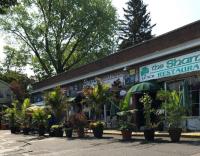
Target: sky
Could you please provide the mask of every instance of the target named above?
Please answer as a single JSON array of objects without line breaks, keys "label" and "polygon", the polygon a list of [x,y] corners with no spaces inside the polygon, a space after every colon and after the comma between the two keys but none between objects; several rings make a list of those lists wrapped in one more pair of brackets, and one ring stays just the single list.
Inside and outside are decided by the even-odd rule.
[{"label": "sky", "polygon": [[[200,0],[144,0],[144,3],[148,5],[147,9],[150,13],[151,19],[151,24],[156,24],[156,25],[153,29],[153,34],[157,36],[165,33],[180,27],[198,20],[200,20]],[[117,10],[118,16],[121,20],[123,17],[123,10],[126,6],[126,4],[125,3],[129,0],[112,0],[113,7],[114,6]],[[0,33],[1,38],[0,39],[0,60],[4,59],[2,53],[3,49],[4,44],[5,46],[4,36]]]},{"label": "sky", "polygon": [[[144,3],[148,5],[147,9],[150,13],[151,19],[151,24],[156,24],[156,25],[153,29],[153,33],[157,36],[175,29],[187,24],[191,23],[195,21],[200,20],[200,0],[144,0]],[[125,3],[129,0],[112,0],[113,5],[117,8],[118,14],[119,14],[122,19],[123,17],[123,7],[127,7]]]}]

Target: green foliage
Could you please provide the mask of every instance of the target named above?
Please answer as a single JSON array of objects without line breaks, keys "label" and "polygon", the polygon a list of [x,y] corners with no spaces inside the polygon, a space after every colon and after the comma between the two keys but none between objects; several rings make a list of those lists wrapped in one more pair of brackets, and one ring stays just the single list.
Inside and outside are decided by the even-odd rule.
[{"label": "green foliage", "polygon": [[83,89],[84,94],[87,98],[87,99],[83,101],[86,102],[92,110],[97,117],[101,117],[99,116],[101,115],[103,110],[102,109],[103,105],[105,105],[111,102],[112,98],[112,95],[110,91],[110,87],[107,85],[102,83],[100,79],[97,79],[97,85],[91,88],[92,87],[86,88]]},{"label": "green foliage", "polygon": [[60,124],[63,120],[66,114],[68,104],[65,96],[60,87],[56,87],[53,91],[47,92],[45,95],[45,104],[48,106],[50,106],[51,112],[56,118],[58,124]]},{"label": "green foliage", "polygon": [[56,129],[60,129],[64,127],[61,125],[52,125],[51,128],[51,130]]},{"label": "green foliage", "polygon": [[31,122],[30,124],[29,118],[29,115],[27,113],[27,108],[30,107],[30,99],[26,98],[23,103],[21,107],[20,118],[22,125],[26,127],[26,126],[30,126]]},{"label": "green foliage", "polygon": [[181,97],[182,93],[179,93],[175,91],[166,91],[162,90],[158,92],[157,97],[159,99],[162,101],[162,107],[165,111],[166,115],[165,119],[168,124],[168,128],[169,127],[177,128],[181,126],[181,122],[184,118],[186,111],[184,107],[181,103]]},{"label": "green foliage", "polygon": [[94,130],[103,129],[105,125],[105,123],[101,121],[96,121],[91,123],[90,123],[89,127],[93,130],[96,129]]},{"label": "green foliage", "polygon": [[143,103],[144,109],[143,108],[144,112],[144,116],[145,120],[146,128],[152,128],[153,125],[151,121],[151,114],[155,112],[156,111],[152,108],[151,107],[152,99],[147,93],[143,93],[145,94],[138,100],[142,103]]},{"label": "green foliage", "polygon": [[152,25],[151,27],[150,21],[151,23],[150,15],[151,14],[147,12],[147,4],[146,6],[143,2],[143,0],[129,0],[127,3],[127,9],[124,9],[125,15],[124,13],[125,20],[121,20],[121,25],[120,29],[121,33],[120,34],[120,38],[122,41],[121,45],[119,47],[120,49],[124,49],[131,46],[135,45],[142,42],[143,41],[151,39],[153,37],[151,33],[152,29],[155,25]]},{"label": "green foliage", "polygon": [[136,129],[136,125],[130,121],[132,120],[134,116],[133,117],[134,113],[138,110],[133,109],[135,110],[131,110],[119,112],[117,114],[119,117],[119,122],[120,128],[119,128],[122,132],[123,130],[127,131],[132,131]]},{"label": "green foliage", "polygon": [[22,48],[20,51],[15,49],[16,48],[13,48],[9,46],[5,46],[4,49],[4,53],[6,57],[2,63],[3,69],[6,72],[8,72],[12,70],[12,71],[19,72],[23,71],[28,63],[28,60],[30,56],[26,51],[22,51]]},{"label": "green foliage", "polygon": [[9,72],[0,73],[0,79],[8,83],[8,85],[9,83],[12,90],[16,96],[16,99],[20,101],[22,103],[25,97],[29,97],[28,96],[27,86],[33,83],[34,81],[34,80],[27,77],[28,76],[19,72],[13,71],[7,71]]},{"label": "green foliage", "polygon": [[6,14],[9,8],[17,4],[17,0],[1,0],[0,3],[0,14]]},{"label": "green foliage", "polygon": [[20,103],[20,102],[16,100],[12,103],[12,107],[11,108],[7,108],[5,111],[7,117],[9,117],[10,122],[11,126],[17,124],[21,124],[23,126],[29,126],[30,122],[29,124],[29,120],[28,116],[29,117],[27,113],[27,108],[30,107],[30,99],[26,98],[28,99],[25,99],[23,103]]},{"label": "green foliage", "polygon": [[129,108],[130,100],[132,96],[132,95],[131,91],[128,91],[126,95],[124,100],[120,103],[120,110],[123,111],[127,111]]},{"label": "green foliage", "polygon": [[17,125],[20,125],[20,121],[21,107],[21,103],[20,105],[19,101],[15,100],[14,102],[13,100],[12,107],[6,109],[5,112],[5,117],[8,117],[10,124],[11,127],[13,127]]},{"label": "green foliage", "polygon": [[135,126],[133,124],[129,123],[122,123],[120,126],[119,130],[122,131],[134,131],[135,130]]},{"label": "green foliage", "polygon": [[32,114],[33,119],[34,123],[35,123],[39,126],[42,125],[46,125],[47,123],[48,116],[47,112],[44,112],[46,111],[42,108],[37,108],[39,109],[35,109]]},{"label": "green foliage", "polygon": [[84,63],[84,64],[106,56],[112,52],[113,44],[113,40],[115,35],[117,22],[116,17],[116,11],[112,6],[110,0],[21,0],[19,5],[10,8],[8,13],[4,16],[0,17],[0,26],[6,31],[13,34],[18,42],[21,50],[16,51],[23,56],[25,50],[28,55],[32,55],[27,62],[31,62],[34,71],[39,78],[48,77],[62,72],[67,71]]}]

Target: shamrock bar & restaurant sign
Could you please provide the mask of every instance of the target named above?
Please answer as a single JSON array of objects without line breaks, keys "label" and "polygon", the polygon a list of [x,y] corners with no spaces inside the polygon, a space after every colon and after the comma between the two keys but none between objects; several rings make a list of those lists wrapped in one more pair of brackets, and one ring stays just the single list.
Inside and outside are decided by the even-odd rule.
[{"label": "shamrock bar & restaurant sign", "polygon": [[144,66],[139,69],[140,78],[140,82],[150,80],[177,75],[200,70],[200,51],[196,52],[185,55],[170,59]]}]

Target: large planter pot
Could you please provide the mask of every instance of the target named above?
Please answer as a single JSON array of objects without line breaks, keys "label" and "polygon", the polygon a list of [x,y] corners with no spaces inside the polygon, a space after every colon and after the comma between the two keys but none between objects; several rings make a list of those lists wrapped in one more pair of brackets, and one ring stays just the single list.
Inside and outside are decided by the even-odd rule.
[{"label": "large planter pot", "polygon": [[77,130],[77,134],[79,138],[83,138],[85,135],[84,128],[78,128]]},{"label": "large planter pot", "polygon": [[132,131],[127,130],[123,130],[121,131],[122,135],[122,139],[125,140],[130,140],[132,136]]},{"label": "large planter pot", "polygon": [[181,135],[182,131],[182,129],[180,128],[171,128],[168,130],[169,134],[170,137],[172,142],[179,142],[180,140]]},{"label": "large planter pot", "polygon": [[155,131],[153,128],[149,128],[144,130],[144,134],[145,140],[150,141],[154,141]]},{"label": "large planter pot", "polygon": [[44,125],[40,125],[38,128],[38,132],[39,136],[44,136],[45,132],[45,126]]},{"label": "large planter pot", "polygon": [[7,130],[8,129],[8,125],[6,124],[1,124],[1,130]]},{"label": "large planter pot", "polygon": [[69,128],[65,130],[66,136],[67,138],[71,138],[73,133],[73,129],[71,128]]},{"label": "large planter pot", "polygon": [[50,136],[55,137],[63,137],[63,132],[62,128],[53,128],[55,129],[51,129],[50,132]]},{"label": "large planter pot", "polygon": [[94,137],[98,138],[102,138],[103,134],[103,129],[101,128],[94,128],[93,131]]},{"label": "large planter pot", "polygon": [[28,135],[30,131],[30,128],[28,127],[26,127],[21,130],[23,130],[23,134],[26,135]]},{"label": "large planter pot", "polygon": [[16,126],[14,126],[10,127],[10,129],[12,134],[20,133],[20,127]]}]

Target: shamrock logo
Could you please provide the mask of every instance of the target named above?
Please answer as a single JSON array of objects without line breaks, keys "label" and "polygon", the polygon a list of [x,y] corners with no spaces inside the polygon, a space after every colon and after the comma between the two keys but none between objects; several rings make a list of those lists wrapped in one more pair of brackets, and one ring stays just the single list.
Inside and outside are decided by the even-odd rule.
[{"label": "shamrock logo", "polygon": [[149,73],[149,68],[145,67],[144,66],[141,70],[141,76],[144,76]]}]

